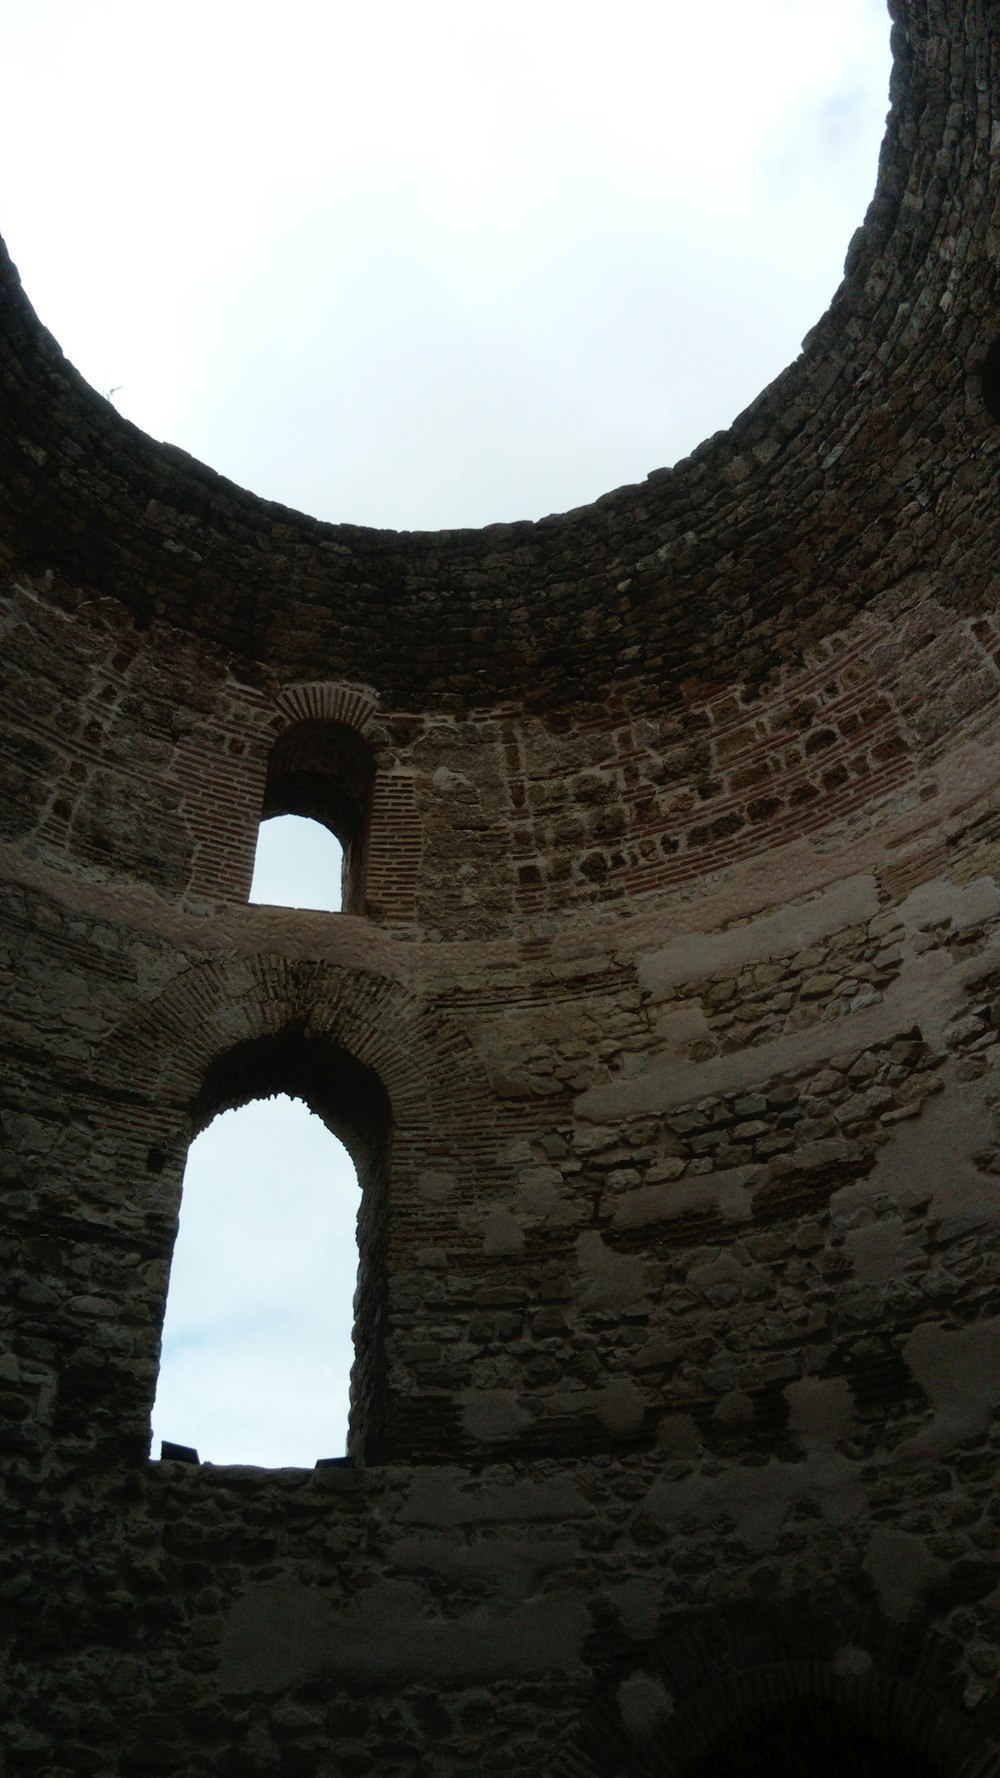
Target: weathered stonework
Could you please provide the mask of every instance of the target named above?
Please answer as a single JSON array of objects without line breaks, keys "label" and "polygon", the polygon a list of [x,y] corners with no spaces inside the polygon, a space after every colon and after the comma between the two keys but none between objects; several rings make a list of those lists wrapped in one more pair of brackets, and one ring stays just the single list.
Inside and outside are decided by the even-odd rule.
[{"label": "weathered stonework", "polygon": [[[733,426],[672,469],[557,519],[434,536],[327,526],[255,499],[123,422],[64,362],[4,260],[1,545],[3,579],[3,1313],[4,1539],[0,1561],[3,1778],[471,1777],[489,1773],[581,1778],[1000,1773],[1000,512],[996,374],[1000,248],[1000,21],[987,0],[893,0],[893,100],[878,188],[840,290],[797,361]],[[353,1149],[364,1188],[351,1464],[275,1472],[148,1460],[149,1415],[184,1162],[193,1132],[223,1106],[275,1089],[300,1092]],[[351,830],[350,912],[331,916],[246,905],[260,811],[294,804]]]}]

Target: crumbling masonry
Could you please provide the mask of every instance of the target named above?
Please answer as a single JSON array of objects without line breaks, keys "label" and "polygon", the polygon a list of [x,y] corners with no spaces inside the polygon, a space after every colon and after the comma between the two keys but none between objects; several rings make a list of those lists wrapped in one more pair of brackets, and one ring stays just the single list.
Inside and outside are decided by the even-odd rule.
[{"label": "crumbling masonry", "polygon": [[[1000,1771],[1000,296],[1000,13],[992,0],[894,0],[892,107],[876,196],[834,301],[796,363],[735,422],[675,467],[559,518],[433,536],[324,525],[254,498],[122,421],[67,365],[3,261],[0,546],[7,597],[3,636],[3,1357],[2,1736],[6,1778],[340,1778],[875,1776],[981,1778]],[[147,1427],[188,1142],[216,1110],[277,1089],[300,1093],[352,1148],[364,1187],[351,1464],[280,1471],[149,1461]],[[312,813],[339,831],[349,852],[347,913],[322,916],[246,905],[260,812]]]}]

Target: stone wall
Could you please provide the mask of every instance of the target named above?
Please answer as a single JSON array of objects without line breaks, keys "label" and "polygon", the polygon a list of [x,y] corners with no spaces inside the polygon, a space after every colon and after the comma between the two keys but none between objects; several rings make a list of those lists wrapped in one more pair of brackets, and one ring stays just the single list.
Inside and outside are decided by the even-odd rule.
[{"label": "stone wall", "polygon": [[[1000,733],[996,475],[1000,437],[983,385],[997,317],[1000,31],[987,0],[896,0],[893,100],[878,189],[840,290],[797,361],[737,422],[671,471],[542,524],[403,538],[322,524],[255,500],[122,422],[66,365],[4,263],[2,880],[4,1541],[0,1555],[3,1776],[378,1778],[875,1773],[974,1777],[1000,1771],[1000,1202]],[[148,1443],[163,1307],[188,1143],[219,1108],[271,1090],[297,1091],[352,1148],[364,1189],[351,1456],[310,1473],[150,1461]],[[246,905],[260,813],[304,797],[353,832],[350,913],[326,915]]]}]

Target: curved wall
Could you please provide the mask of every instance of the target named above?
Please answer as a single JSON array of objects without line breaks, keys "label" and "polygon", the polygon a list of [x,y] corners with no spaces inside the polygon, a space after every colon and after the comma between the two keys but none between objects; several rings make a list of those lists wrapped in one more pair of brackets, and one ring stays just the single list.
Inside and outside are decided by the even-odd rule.
[{"label": "curved wall", "polygon": [[[9,1772],[365,1774],[701,1772],[714,1759],[828,1758],[830,1716],[874,1771],[995,1772],[1000,1744],[1000,1534],[995,1507],[1000,1301],[996,1061],[1000,1053],[997,430],[981,381],[997,328],[1000,30],[986,0],[898,0],[893,101],[877,192],[839,293],[798,360],[737,422],[672,470],[542,523],[402,537],[322,524],[256,500],[122,422],[74,373],[35,319],[5,260],[0,555],[3,565],[4,1272],[12,1280],[0,1393],[7,1424],[9,1537],[1,1570]],[[228,1100],[270,1083],[238,1072],[247,1056],[292,1056],[323,1115],[369,1143],[350,1082],[379,1082],[352,1463],[281,1472],[147,1462],[148,1416],[186,1146],[220,1079]],[[352,914],[327,916],[246,905],[271,748],[300,724],[326,724],[375,767]]]}]

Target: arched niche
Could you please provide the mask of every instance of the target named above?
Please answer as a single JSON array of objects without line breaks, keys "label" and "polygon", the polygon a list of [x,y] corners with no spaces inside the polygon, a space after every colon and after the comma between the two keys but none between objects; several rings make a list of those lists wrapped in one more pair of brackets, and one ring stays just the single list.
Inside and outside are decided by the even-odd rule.
[{"label": "arched niche", "polygon": [[955,1669],[953,1648],[917,1613],[903,1625],[874,1610],[854,1612],[826,1593],[820,1601],[802,1595],[779,1602],[762,1600],[666,1615],[658,1638],[639,1652],[622,1637],[620,1659],[604,1668],[577,1734],[554,1756],[547,1778],[848,1778],[983,1778],[1000,1770],[997,1747],[963,1706],[964,1679]]}]

